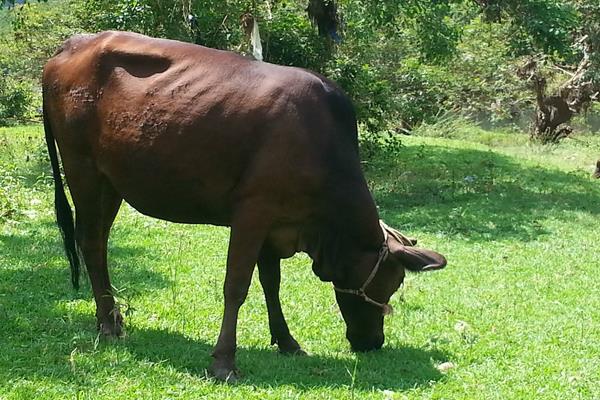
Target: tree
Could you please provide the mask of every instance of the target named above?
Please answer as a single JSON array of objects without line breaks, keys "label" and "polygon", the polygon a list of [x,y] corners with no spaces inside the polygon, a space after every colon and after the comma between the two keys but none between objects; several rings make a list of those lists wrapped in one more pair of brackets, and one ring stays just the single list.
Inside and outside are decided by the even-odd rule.
[{"label": "tree", "polygon": [[[539,133],[558,122],[556,102],[563,96],[571,115],[583,111],[594,100],[599,78],[598,67],[598,0],[410,0],[227,0],[57,0],[44,4],[44,0],[28,0],[28,6],[17,6],[11,12],[14,22],[9,41],[4,41],[0,67],[17,82],[23,75],[37,79],[42,64],[64,38],[75,32],[111,29],[130,30],[158,37],[172,38],[250,55],[249,27],[258,22],[265,61],[315,70],[337,81],[353,99],[359,120],[370,131],[409,131],[424,121],[431,122],[448,111],[491,123],[517,122],[519,113],[527,113],[537,106]],[[525,57],[534,57],[542,80],[534,80],[531,69],[520,81],[514,72]]]},{"label": "tree", "polygon": [[[571,134],[573,130],[568,124],[573,116],[588,109],[591,103],[600,100],[600,4],[595,0],[579,0],[572,2],[554,0],[550,1],[532,0],[474,0],[481,8],[488,21],[508,20],[514,30],[513,52],[532,55],[518,71],[518,75],[528,82],[536,95],[536,117],[530,137],[543,143],[557,142]],[[542,71],[544,66],[568,76],[563,82],[557,85],[548,93],[548,78],[551,73]]]}]

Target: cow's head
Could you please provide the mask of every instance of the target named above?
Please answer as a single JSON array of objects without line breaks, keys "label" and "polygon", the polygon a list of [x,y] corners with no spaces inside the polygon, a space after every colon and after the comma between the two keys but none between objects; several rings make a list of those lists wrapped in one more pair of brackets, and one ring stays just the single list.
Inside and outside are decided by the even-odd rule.
[{"label": "cow's head", "polygon": [[[316,259],[312,269],[324,280],[332,280],[336,289],[336,298],[347,327],[346,336],[354,351],[366,351],[380,349],[384,340],[383,325],[384,317],[392,308],[387,304],[391,296],[398,290],[404,279],[406,270],[418,272],[435,270],[445,268],[446,260],[442,255],[430,250],[414,247],[416,240],[407,238],[395,230],[382,223],[385,244],[377,251],[356,251],[346,248],[341,256],[338,250],[336,260],[324,260],[320,268]],[[335,265],[338,267],[329,270],[324,265]],[[323,270],[331,274],[323,277]],[[347,267],[342,268],[340,262]]]}]

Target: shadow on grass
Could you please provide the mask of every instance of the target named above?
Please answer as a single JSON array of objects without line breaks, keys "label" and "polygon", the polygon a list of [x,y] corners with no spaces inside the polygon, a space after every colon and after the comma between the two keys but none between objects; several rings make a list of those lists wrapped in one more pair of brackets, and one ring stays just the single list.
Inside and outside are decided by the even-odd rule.
[{"label": "shadow on grass", "polygon": [[[56,306],[58,302],[84,299],[88,300],[92,299],[91,289],[85,272],[82,270],[82,288],[78,291],[72,290],[68,262],[64,254],[58,231],[54,223],[34,221],[21,223],[20,233],[8,234],[0,234],[0,318],[0,337],[14,327],[30,327],[33,333],[37,329],[45,330],[44,326],[52,314],[56,318]],[[118,281],[125,285],[129,282],[139,282],[138,287],[142,290],[151,290],[167,287],[168,281],[165,277],[142,266],[137,266],[136,260],[145,249],[138,248],[113,246],[112,253],[127,266],[111,274],[117,277]],[[58,319],[70,319],[63,315],[59,315]],[[93,327],[93,315],[89,317]],[[35,321],[41,325],[36,328]],[[61,265],[56,269],[55,264]]]},{"label": "shadow on grass", "polygon": [[[119,340],[101,340],[99,346],[94,344],[96,333],[89,289],[73,292],[66,283],[64,273],[56,268],[37,267],[32,270],[0,270],[0,346],[3,350],[0,356],[0,380],[7,381],[18,378],[30,379],[35,376],[65,382],[75,379],[68,360],[70,354],[91,352],[90,358],[99,360],[93,366],[95,371],[120,367],[106,362],[106,357],[101,354],[113,348],[122,348],[132,355],[133,366],[155,364],[165,365],[200,378],[207,376],[206,369],[210,364],[213,343],[187,337],[178,332],[157,329],[139,328],[134,325],[126,325],[127,336]],[[237,353],[238,367],[242,370],[243,378],[240,384],[267,388],[284,385],[290,385],[303,390],[317,387],[338,388],[351,388],[354,359],[332,355],[313,355],[306,357],[291,357],[278,354],[275,347],[257,348],[240,347]],[[359,355],[354,388],[360,390],[386,389],[403,390],[426,385],[443,378],[434,365],[449,360],[449,355],[437,350],[406,347],[385,347],[380,351]],[[83,299],[88,300],[82,310],[79,301]],[[268,343],[270,337],[265,337],[263,342]]]},{"label": "shadow on grass", "polygon": [[[32,268],[43,266],[52,258],[59,258],[64,267],[63,282],[70,284],[70,278],[69,265],[63,249],[58,228],[53,222],[35,222],[21,223],[25,227],[20,231],[26,233],[10,234],[0,234],[0,241],[3,251],[3,259],[7,266],[20,264],[26,261]],[[152,271],[144,265],[139,265],[139,256],[150,252],[154,250],[135,246],[127,246],[111,243],[109,247],[109,271],[114,280],[123,285],[127,282],[137,282],[145,288],[161,288],[167,286],[167,281],[162,275]],[[83,265],[81,279],[85,291],[89,291],[89,284],[84,266]],[[38,273],[44,271],[40,268],[32,278],[40,279]],[[116,269],[115,265],[124,266]],[[59,287],[63,288],[62,281]]]},{"label": "shadow on grass", "polygon": [[378,158],[364,164],[369,184],[380,207],[382,217],[408,231],[415,229],[478,241],[488,241],[514,238],[523,241],[529,241],[547,233],[542,226],[543,221],[549,219],[571,219],[568,212],[575,211],[596,215],[600,212],[600,186],[590,178],[587,172],[575,172],[571,173],[523,164],[508,156],[496,152],[471,149],[456,149],[438,146],[417,146],[403,147],[398,154],[386,154],[384,148]]},{"label": "shadow on grass", "polygon": [[[278,353],[275,348],[248,348],[240,347],[237,352],[237,365],[242,371],[241,385],[268,387],[283,385],[291,385],[301,388],[325,387],[332,388],[350,387],[355,361],[351,359],[320,355],[300,356],[285,356]],[[384,346],[382,350],[364,354],[359,354],[354,387],[363,390],[381,389],[404,390],[427,384],[439,380],[444,376],[435,368],[434,364],[448,360],[449,355],[437,350],[427,350],[411,347],[392,348]],[[177,370],[202,377],[207,376],[207,369],[212,359],[210,355],[214,345],[186,337],[178,333],[165,330],[143,329],[134,329],[126,339],[116,344],[125,348],[141,360],[170,365]],[[269,338],[264,338],[267,343]]]},{"label": "shadow on grass", "polygon": [[[52,223],[39,223],[21,235],[0,235],[0,244],[3,251],[0,268],[0,346],[0,380],[41,376],[60,381],[75,380],[68,359],[75,352],[92,352],[90,357],[99,359],[94,369],[114,368],[107,364],[101,353],[112,348],[122,348],[132,355],[133,362],[145,365],[149,362],[171,366],[176,370],[203,378],[210,363],[213,344],[187,337],[177,332],[157,329],[137,328],[133,325],[126,326],[128,336],[120,341],[103,341],[96,347],[93,340],[96,334],[89,285],[76,292],[70,289],[67,264],[63,257],[57,235],[53,236],[49,231],[56,229]],[[350,373],[354,370],[354,359],[332,355],[314,355],[306,357],[287,357],[278,354],[275,348],[242,348],[238,349],[238,364],[244,375],[240,384],[267,388],[282,385],[292,385],[302,390],[317,387],[350,388],[352,380]],[[354,388],[368,391],[374,388],[402,390],[428,384],[443,377],[433,364],[448,360],[448,355],[438,351],[407,347],[395,348],[385,347],[381,351],[359,355]],[[121,269],[119,280],[143,283],[144,290],[167,285],[165,277],[141,268],[128,268]],[[115,247],[112,252],[124,264],[134,263],[142,249]],[[55,267],[57,256],[65,269]],[[56,237],[41,242],[38,237]]]}]

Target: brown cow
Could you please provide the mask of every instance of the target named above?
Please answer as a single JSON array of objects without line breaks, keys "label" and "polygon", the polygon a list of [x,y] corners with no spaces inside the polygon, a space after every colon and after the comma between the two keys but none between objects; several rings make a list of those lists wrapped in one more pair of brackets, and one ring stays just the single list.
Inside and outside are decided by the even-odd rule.
[{"label": "brown cow", "polygon": [[[245,299],[256,263],[266,299],[272,340],[284,354],[303,352],[289,331],[279,302],[280,260],[303,250],[313,259],[313,270],[323,281],[332,281],[347,329],[347,337],[355,351],[378,349],[383,345],[383,311],[387,311],[389,298],[402,283],[406,268],[414,271],[443,268],[447,261],[435,252],[417,248],[395,231],[379,222],[377,210],[359,165],[356,118],[350,101],[330,80],[304,70],[249,60],[236,54],[173,41],[154,39],[133,33],[107,32],[88,36],[76,36],[66,41],[44,68],[43,83],[45,133],[54,174],[57,218],[71,265],[74,285],[78,285],[79,262],[76,248],[80,250],[90,278],[97,308],[98,327],[104,335],[121,335],[122,318],[115,306],[107,268],[107,241],[110,228],[123,198],[143,214],[175,222],[211,224],[231,227],[224,291],[225,307],[220,334],[213,354],[212,373],[221,380],[236,379],[235,360],[237,313]],[[76,211],[76,225],[62,187],[55,142],[58,147]]]}]

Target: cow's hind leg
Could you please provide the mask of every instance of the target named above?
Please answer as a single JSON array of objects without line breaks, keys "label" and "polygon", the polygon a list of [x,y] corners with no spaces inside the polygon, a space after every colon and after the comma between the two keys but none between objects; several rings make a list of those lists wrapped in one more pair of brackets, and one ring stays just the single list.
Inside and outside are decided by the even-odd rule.
[{"label": "cow's hind leg", "polygon": [[109,232],[122,200],[107,179],[98,174],[89,174],[84,177],[80,175],[74,184],[70,184],[76,211],[76,238],[86,266],[90,280],[96,305],[97,326],[101,333],[108,336],[122,336],[122,318],[115,304],[107,267],[107,245]]},{"label": "cow's hind leg", "polygon": [[306,354],[295,339],[291,335],[282,310],[279,295],[281,274],[280,269],[280,258],[271,251],[266,244],[261,251],[258,261],[259,277],[264,293],[268,312],[269,324],[271,335],[271,344],[277,344],[280,352],[284,354],[289,354],[304,355]]}]

